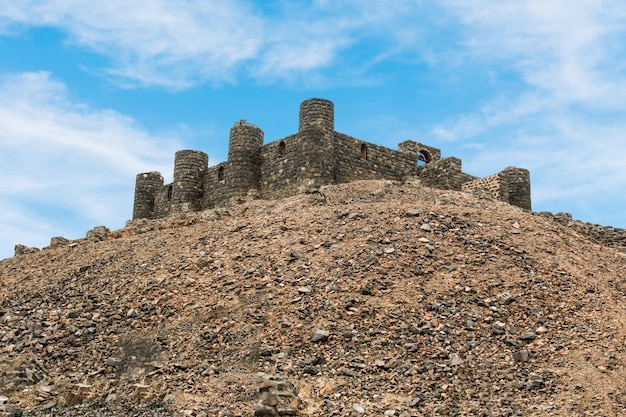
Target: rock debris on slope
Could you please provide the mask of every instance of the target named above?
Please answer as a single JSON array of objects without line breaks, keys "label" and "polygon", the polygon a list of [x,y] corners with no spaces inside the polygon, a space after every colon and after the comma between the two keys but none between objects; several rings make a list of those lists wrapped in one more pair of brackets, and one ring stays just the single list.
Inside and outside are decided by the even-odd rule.
[{"label": "rock debris on slope", "polygon": [[240,205],[157,222],[137,221],[118,231],[99,229],[88,239],[60,243],[36,253],[28,252],[0,262],[0,415],[54,416],[253,416],[524,416],[619,415],[626,412],[624,299],[626,295],[626,261],[624,255],[573,231],[546,215],[528,213],[509,205],[455,192],[442,192],[411,183],[366,181],[325,187],[318,192],[275,201],[247,201]]}]

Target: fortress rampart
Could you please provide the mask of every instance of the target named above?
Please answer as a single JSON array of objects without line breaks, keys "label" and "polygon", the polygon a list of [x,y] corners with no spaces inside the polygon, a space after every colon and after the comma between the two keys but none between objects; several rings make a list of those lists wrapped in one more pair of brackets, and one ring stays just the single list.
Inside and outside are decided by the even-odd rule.
[{"label": "fortress rampart", "polygon": [[173,183],[165,184],[160,172],[138,173],[136,180],[133,219],[145,218],[152,219],[165,217],[183,210],[198,211],[216,206],[232,204],[249,195],[268,199],[288,196],[324,185],[369,179],[403,180],[409,177],[418,177],[425,185],[444,189],[488,192],[494,198],[530,210],[530,178],[528,170],[511,167],[489,177],[481,178],[462,172],[460,159],[454,157],[442,158],[439,149],[410,140],[400,143],[397,151],[334,131],[334,104],[327,99],[313,98],[304,101],[300,106],[298,132],[264,145],[264,133],[260,128],[243,120],[236,122],[230,131],[228,161],[209,167],[208,154],[194,150],[180,150],[175,155]]}]

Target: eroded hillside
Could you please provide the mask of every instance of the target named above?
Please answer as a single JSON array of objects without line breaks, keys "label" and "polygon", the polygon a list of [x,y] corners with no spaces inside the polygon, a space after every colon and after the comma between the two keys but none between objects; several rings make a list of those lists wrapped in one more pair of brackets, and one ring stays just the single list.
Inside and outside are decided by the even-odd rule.
[{"label": "eroded hillside", "polygon": [[625,327],[626,257],[542,215],[528,213],[505,203],[409,184],[372,181],[324,187],[318,192],[275,201],[249,201],[233,208],[213,210],[156,223],[136,222],[96,243],[82,240],[69,245],[0,261],[0,394],[5,414],[46,415],[166,415],[247,416],[296,415],[309,416],[478,416],[605,416],[626,414]]}]

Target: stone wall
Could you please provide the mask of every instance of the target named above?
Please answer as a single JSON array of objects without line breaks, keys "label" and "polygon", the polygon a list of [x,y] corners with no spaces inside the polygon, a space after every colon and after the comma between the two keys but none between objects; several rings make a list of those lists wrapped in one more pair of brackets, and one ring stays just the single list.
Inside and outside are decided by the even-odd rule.
[{"label": "stone wall", "polygon": [[464,183],[471,181],[477,178],[461,171],[462,162],[459,158],[449,157],[434,161],[419,167],[417,171],[417,175],[424,185],[436,188],[443,189],[456,190],[460,191]]},{"label": "stone wall", "polygon": [[570,228],[581,234],[588,236],[599,242],[607,246],[615,248],[626,254],[626,229],[600,225],[581,221],[573,219],[571,214],[562,212],[555,214],[545,211],[543,211],[536,214],[550,218]]},{"label": "stone wall", "polygon": [[489,176],[472,180],[462,184],[462,190],[477,193],[486,193],[495,199],[520,207],[527,210],[531,210],[530,179],[529,170],[512,167],[508,167],[499,173]]},{"label": "stone wall", "polygon": [[335,165],[332,136],[322,130],[310,128],[264,146],[262,154],[260,194],[265,198],[278,198],[304,191],[308,189],[335,182],[334,171]]},{"label": "stone wall", "polygon": [[415,174],[416,164],[416,157],[381,146],[365,142],[356,138],[336,132],[334,137],[335,145],[336,174],[335,178],[337,183],[343,183],[357,180],[378,179],[400,180]]},{"label": "stone wall", "polygon": [[461,190],[465,183],[468,189],[486,188],[497,198],[521,206],[530,208],[530,185],[528,171],[509,167],[501,173],[481,180],[461,171],[461,159],[452,157],[441,159],[441,151],[437,148],[409,140],[399,143],[397,151],[334,131],[334,104],[328,100],[315,98],[306,100],[300,106],[298,133],[264,145],[263,141],[264,133],[260,128],[243,120],[235,123],[230,132],[228,161],[208,168],[208,156],[201,151],[185,150],[176,152],[173,183],[165,185],[158,171],[137,175],[133,218],[158,218],[205,209],[220,205],[235,204],[250,196],[265,198],[279,198],[314,189],[323,185],[370,179],[402,180],[417,175],[425,185],[443,189]]},{"label": "stone wall", "polygon": [[468,192],[475,193],[480,192],[481,195],[487,195],[495,199],[499,199],[501,195],[501,190],[499,174],[496,174],[485,177],[476,179],[472,181],[467,182],[462,185],[462,190]]},{"label": "stone wall", "polygon": [[426,164],[437,161],[441,159],[441,149],[436,148],[413,141],[408,140],[403,142],[398,145],[398,151],[402,153],[411,155],[414,159],[416,165],[418,165],[418,161],[420,161],[424,164]]}]

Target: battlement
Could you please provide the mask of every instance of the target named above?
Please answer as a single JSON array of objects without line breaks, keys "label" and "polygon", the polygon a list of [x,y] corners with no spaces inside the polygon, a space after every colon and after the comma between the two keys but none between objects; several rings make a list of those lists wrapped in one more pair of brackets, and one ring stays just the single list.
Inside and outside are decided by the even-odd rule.
[{"label": "battlement", "polygon": [[460,159],[452,157],[442,159],[440,149],[409,140],[399,143],[397,151],[334,131],[334,105],[332,101],[311,97],[300,104],[298,132],[264,145],[264,133],[259,127],[244,120],[237,121],[230,130],[228,160],[210,168],[207,153],[194,150],[180,150],[175,155],[173,183],[165,184],[160,172],[138,173],[136,180],[133,219],[146,218],[161,218],[182,211],[198,211],[222,205],[234,204],[248,196],[270,199],[296,194],[324,185],[371,179],[405,180],[410,177],[417,177],[426,185],[438,188],[486,193],[496,199],[531,210],[529,171],[511,166],[496,175],[480,178],[462,172]]}]

